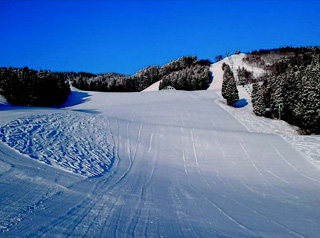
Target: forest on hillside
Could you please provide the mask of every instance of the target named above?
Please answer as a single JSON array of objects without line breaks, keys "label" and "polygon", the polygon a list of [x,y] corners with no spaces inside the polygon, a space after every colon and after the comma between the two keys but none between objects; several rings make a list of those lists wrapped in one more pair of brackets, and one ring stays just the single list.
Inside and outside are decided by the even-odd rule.
[{"label": "forest on hillside", "polygon": [[4,67],[0,69],[0,95],[3,95],[10,104],[24,106],[56,106],[62,104],[67,98],[70,92],[70,84],[82,90],[109,92],[138,92],[143,90],[159,80],[163,81],[160,86],[162,88],[169,85],[181,90],[203,90],[208,88],[212,79],[209,69],[211,62],[208,60],[199,60],[194,56],[185,56],[175,60],[173,60],[161,67],[157,66],[151,66],[140,70],[131,76],[114,73],[94,74],[83,72],[76,73],[74,72],[53,72],[40,70],[38,71],[27,68],[29,67],[20,68]]},{"label": "forest on hillside", "polygon": [[249,63],[264,68],[267,74],[257,79],[253,86],[252,99],[254,113],[259,116],[263,116],[285,120],[286,121],[301,128],[300,133],[305,134],[315,133],[320,134],[320,47],[301,47],[297,48],[285,47],[274,50],[268,50],[256,51],[249,54],[243,60]]}]

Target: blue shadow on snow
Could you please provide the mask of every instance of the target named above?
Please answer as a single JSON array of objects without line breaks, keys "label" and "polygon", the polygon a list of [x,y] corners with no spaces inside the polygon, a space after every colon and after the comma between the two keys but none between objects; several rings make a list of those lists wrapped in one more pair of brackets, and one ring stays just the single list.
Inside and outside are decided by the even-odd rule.
[{"label": "blue shadow on snow", "polygon": [[89,97],[91,97],[91,95],[85,92],[75,91],[71,91],[71,92],[68,97],[66,101],[57,108],[61,108],[73,106],[80,104],[81,104],[90,100]]},{"label": "blue shadow on snow", "polygon": [[232,105],[236,108],[240,108],[244,107],[249,103],[245,100],[247,99],[242,98],[244,99],[240,99]]}]

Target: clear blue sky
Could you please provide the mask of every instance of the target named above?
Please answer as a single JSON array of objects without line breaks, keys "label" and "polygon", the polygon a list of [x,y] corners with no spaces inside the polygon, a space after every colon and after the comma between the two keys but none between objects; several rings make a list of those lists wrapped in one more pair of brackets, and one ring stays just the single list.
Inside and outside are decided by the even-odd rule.
[{"label": "clear blue sky", "polygon": [[20,67],[27,66],[34,69],[49,69],[53,71],[83,71],[95,73],[112,72],[131,74],[144,67],[151,65],[160,65],[184,55],[196,55],[200,58],[213,60],[214,56],[239,49],[244,52],[264,48],[274,48],[282,46],[303,46],[320,45],[320,1],[303,0],[299,1],[291,0],[266,1],[260,0],[239,1],[171,0],[127,1],[61,0],[35,0],[31,1],[19,0],[0,0],[0,66],[7,66]]}]

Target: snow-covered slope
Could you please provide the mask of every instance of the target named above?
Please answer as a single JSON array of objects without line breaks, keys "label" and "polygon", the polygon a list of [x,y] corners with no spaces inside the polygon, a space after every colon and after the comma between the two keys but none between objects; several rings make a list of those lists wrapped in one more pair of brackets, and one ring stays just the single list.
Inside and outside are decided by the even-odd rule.
[{"label": "snow-covered slope", "polygon": [[240,123],[232,114],[221,107],[220,97],[214,90],[192,92],[170,91],[135,93],[106,93],[74,91],[63,109],[54,109],[11,107],[0,109],[1,142],[0,147],[0,237],[237,237],[317,237],[320,232],[320,176],[319,169],[307,160],[278,134],[250,130],[250,121]]},{"label": "snow-covered slope", "polygon": [[210,71],[212,72],[214,78],[213,81],[208,89],[221,89],[222,86],[223,76],[222,64],[225,63],[230,65],[235,77],[237,77],[237,70],[240,66],[240,68],[244,67],[245,68],[249,71],[253,72],[253,77],[257,77],[265,73],[263,69],[249,65],[244,62],[243,63],[243,58],[247,55],[242,53],[241,54],[233,55],[229,57],[227,57],[220,61],[211,65],[210,67]]},{"label": "snow-covered slope", "polygon": [[158,81],[154,83],[150,86],[147,88],[142,91],[144,91],[148,92],[149,91],[159,91],[159,87],[161,80]]},{"label": "snow-covered slope", "polygon": [[[213,78],[214,76],[213,81],[209,87],[208,90],[221,89],[222,85],[223,77],[222,64],[225,63],[230,65],[231,66],[234,73],[235,77],[237,77],[237,71],[238,67],[242,68],[243,67],[247,69],[249,71],[253,72],[253,76],[256,77],[260,76],[266,72],[263,69],[247,64],[243,62],[243,58],[247,55],[243,53],[240,54],[234,55],[227,57],[220,61],[211,65],[210,68],[211,73],[212,71]],[[142,90],[145,91],[159,91],[159,87],[160,81],[159,81],[146,88],[148,89]]]}]

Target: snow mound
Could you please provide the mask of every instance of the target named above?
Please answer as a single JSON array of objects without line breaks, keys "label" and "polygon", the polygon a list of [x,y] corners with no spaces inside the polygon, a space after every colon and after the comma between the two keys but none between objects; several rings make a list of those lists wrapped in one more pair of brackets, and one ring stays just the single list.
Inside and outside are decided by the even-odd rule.
[{"label": "snow mound", "polygon": [[83,115],[83,112],[80,117],[77,113],[52,113],[50,114],[42,115],[19,119],[12,121],[0,128],[0,139],[9,146],[23,154],[27,155],[32,158],[61,169],[88,177],[92,177],[100,175],[110,169],[114,161],[112,136],[108,132],[108,126],[104,123],[98,122],[105,118],[89,115]]}]

